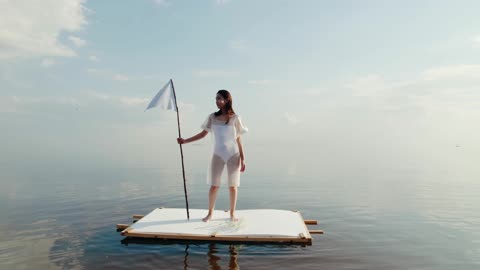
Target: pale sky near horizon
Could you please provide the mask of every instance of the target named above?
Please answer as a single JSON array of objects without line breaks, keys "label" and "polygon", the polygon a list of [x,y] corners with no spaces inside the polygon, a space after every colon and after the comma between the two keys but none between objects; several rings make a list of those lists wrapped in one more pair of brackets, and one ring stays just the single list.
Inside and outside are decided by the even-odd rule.
[{"label": "pale sky near horizon", "polygon": [[260,145],[270,145],[269,157],[276,158],[288,155],[299,158],[306,149],[315,153],[324,151],[341,158],[353,155],[360,161],[365,153],[371,159],[376,151],[380,160],[390,155],[408,159],[421,153],[435,155],[457,150],[465,151],[472,157],[479,153],[480,81],[480,1],[251,1],[229,0],[180,1],[170,0],[105,1],[59,0],[0,0],[0,125],[2,130],[0,161],[4,166],[26,162],[79,158],[84,160],[117,159],[128,164],[148,160],[154,163],[167,158],[163,153],[178,152],[176,119],[174,113],[157,110],[144,111],[149,101],[169,79],[173,78],[181,107],[182,131],[185,137],[194,135],[208,114],[216,109],[214,100],[217,89],[227,89],[232,92],[235,108],[251,131],[245,138],[249,154],[265,155],[263,148],[251,149]]}]

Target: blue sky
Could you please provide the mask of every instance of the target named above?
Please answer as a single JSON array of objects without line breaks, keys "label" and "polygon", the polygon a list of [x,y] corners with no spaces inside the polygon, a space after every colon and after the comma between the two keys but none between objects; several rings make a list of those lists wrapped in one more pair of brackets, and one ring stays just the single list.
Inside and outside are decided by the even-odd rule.
[{"label": "blue sky", "polygon": [[0,123],[2,130],[0,160],[5,164],[17,164],[27,160],[71,158],[117,160],[128,164],[145,160],[162,161],[165,157],[158,149],[168,153],[177,151],[175,114],[158,110],[143,112],[149,101],[169,79],[173,78],[181,105],[182,130],[185,136],[195,135],[207,114],[215,110],[214,99],[217,89],[229,89],[233,95],[235,108],[251,131],[245,139],[251,153],[260,155],[267,145],[274,157],[286,150],[301,152],[305,150],[337,152],[343,157],[353,153],[380,152],[379,157],[402,153],[401,157],[409,157],[447,146],[466,145],[472,155],[479,150],[480,92],[480,25],[478,1],[246,1],[232,0],[176,1],[172,0],[104,1],[59,0],[33,1],[0,1]]}]

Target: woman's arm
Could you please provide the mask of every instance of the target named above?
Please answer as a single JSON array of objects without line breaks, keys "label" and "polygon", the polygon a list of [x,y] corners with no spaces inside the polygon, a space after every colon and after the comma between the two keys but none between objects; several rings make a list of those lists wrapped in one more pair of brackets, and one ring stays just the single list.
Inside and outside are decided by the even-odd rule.
[{"label": "woman's arm", "polygon": [[185,139],[181,138],[177,138],[177,142],[180,144],[184,144],[196,141],[201,139],[205,137],[208,133],[208,131],[204,130],[201,131],[201,132],[192,137]]},{"label": "woman's arm", "polygon": [[241,167],[240,171],[243,172],[245,171],[245,158],[244,154],[243,147],[240,136],[239,135],[237,139],[236,139],[238,146],[240,154],[240,157]]}]

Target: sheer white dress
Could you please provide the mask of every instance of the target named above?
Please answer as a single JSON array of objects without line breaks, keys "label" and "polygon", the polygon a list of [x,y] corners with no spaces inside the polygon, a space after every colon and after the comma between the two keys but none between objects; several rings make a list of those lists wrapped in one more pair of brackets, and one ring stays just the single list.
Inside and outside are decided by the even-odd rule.
[{"label": "sheer white dress", "polygon": [[214,139],[214,146],[212,160],[211,160],[207,175],[207,184],[215,186],[221,186],[222,174],[226,164],[227,170],[228,186],[240,186],[240,153],[236,138],[237,139],[242,134],[246,133],[248,130],[243,124],[240,117],[237,115],[232,115],[228,122],[218,120],[212,112],[202,125],[202,129],[213,133]]}]

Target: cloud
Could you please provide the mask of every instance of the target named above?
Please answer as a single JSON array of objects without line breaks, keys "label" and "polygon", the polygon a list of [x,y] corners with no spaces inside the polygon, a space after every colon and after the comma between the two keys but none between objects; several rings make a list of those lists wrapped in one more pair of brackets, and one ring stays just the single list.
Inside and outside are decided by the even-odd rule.
[{"label": "cloud", "polygon": [[285,112],[284,116],[288,123],[288,124],[292,125],[296,125],[298,122],[297,117],[294,115],[288,112]]},{"label": "cloud", "polygon": [[105,69],[88,68],[86,71],[91,74],[102,77],[103,78],[110,79],[115,81],[119,81],[123,82],[132,80],[133,79],[129,76],[122,74],[116,73],[112,71]]},{"label": "cloud", "polygon": [[122,82],[132,81],[139,80],[146,80],[159,79],[159,75],[139,75],[135,76],[123,74],[118,72],[107,69],[87,68],[85,71],[93,76],[96,76],[101,78],[104,79]]},{"label": "cloud", "polygon": [[305,95],[315,97],[319,97],[324,96],[330,92],[327,89],[323,88],[318,88],[310,87],[305,89],[304,92]]},{"label": "cloud", "polygon": [[[114,106],[124,108],[139,107],[145,109],[151,99],[146,97],[137,97],[117,95],[111,95],[95,91],[87,91],[86,93],[78,97],[64,96],[49,96],[45,97],[41,96],[0,96],[0,113],[15,113],[26,112],[33,109],[39,111],[38,107],[43,111],[45,107],[62,106],[74,108],[90,106]],[[180,102],[179,100],[178,105],[183,112],[194,112],[196,107],[192,104]],[[102,103],[99,105],[98,102]]]},{"label": "cloud", "polygon": [[16,103],[15,97],[10,97],[0,96],[0,113],[11,113],[18,112],[18,107]]},{"label": "cloud", "polygon": [[63,96],[52,96],[48,97],[30,96],[0,96],[0,112],[4,113],[5,112],[22,112],[26,111],[26,107],[39,105],[44,106],[51,106],[58,105],[63,106],[76,107],[86,105],[77,98],[73,97]]},{"label": "cloud", "polygon": [[73,43],[78,47],[83,47],[86,43],[86,41],[78,37],[74,36],[69,36],[69,40]]},{"label": "cloud", "polygon": [[269,80],[266,79],[262,80],[249,80],[247,83],[251,85],[264,86],[269,86],[273,85],[278,81],[273,80]]},{"label": "cloud", "polygon": [[364,76],[358,77],[349,82],[345,86],[348,88],[353,90],[354,95],[357,95],[361,96],[366,95],[368,96],[381,90],[387,88],[386,84],[384,80],[380,75],[376,74],[371,74]]},{"label": "cloud", "polygon": [[41,63],[41,66],[45,68],[48,68],[55,64],[55,61],[51,59],[45,58],[47,59],[43,59]]},{"label": "cloud", "polygon": [[97,92],[90,92],[89,95],[91,98],[109,103],[117,104],[127,106],[139,106],[141,105],[146,107],[148,103],[150,100],[147,98],[136,97],[120,96],[114,96],[101,93]]},{"label": "cloud", "polygon": [[407,87],[412,84],[418,83],[419,82],[405,81],[400,81],[396,82],[392,81],[388,81],[382,76],[378,74],[368,74],[370,75],[362,76],[358,77],[349,82],[344,85],[347,89],[351,89],[352,91],[351,95],[355,96],[378,97],[389,95],[391,92],[401,88]]},{"label": "cloud", "polygon": [[158,6],[165,7],[171,6],[171,2],[167,0],[153,0],[153,3]]},{"label": "cloud", "polygon": [[125,75],[121,74],[115,74],[113,77],[114,80],[119,81],[128,81],[129,79],[129,77]]},{"label": "cloud", "polygon": [[[117,96],[96,92],[90,92],[89,95],[91,98],[112,104],[115,104],[128,107],[139,106],[146,108],[148,104],[151,100],[151,98],[141,97],[121,96]],[[191,112],[195,111],[195,106],[192,104],[184,103],[178,100],[178,106],[182,111]]]},{"label": "cloud", "polygon": [[415,115],[436,113],[456,115],[469,114],[476,115],[480,115],[480,110],[478,108],[480,104],[480,94],[474,86],[480,81],[480,65],[470,64],[454,65],[433,67],[420,72],[411,81],[396,81],[386,80],[383,76],[376,74],[359,77],[345,84],[344,84],[346,92],[341,95],[344,104],[365,110],[369,110],[385,112],[391,112],[414,113]]},{"label": "cloud", "polygon": [[235,75],[236,73],[230,71],[220,70],[197,70],[192,72],[195,77],[202,78],[216,78],[231,77]]},{"label": "cloud", "polygon": [[185,112],[194,112],[196,107],[195,106],[194,104],[186,103],[181,102],[183,101],[178,101],[178,106],[180,111]]},{"label": "cloud", "polygon": [[92,68],[88,68],[85,70],[89,73],[96,74],[101,74],[105,72],[105,70],[98,69]]},{"label": "cloud", "polygon": [[480,35],[478,35],[474,37],[473,36],[472,40],[474,44],[475,47],[480,47]]},{"label": "cloud", "polygon": [[18,104],[28,105],[37,104],[65,105],[72,106],[77,106],[81,104],[81,103],[78,98],[71,97],[65,96],[53,96],[49,97],[21,96],[13,96],[13,100]]},{"label": "cloud", "polygon": [[34,3],[28,0],[18,0],[14,1],[0,1],[0,59],[7,59],[19,57],[40,57],[45,56],[70,57],[76,55],[75,51],[59,41],[59,36],[64,32],[75,32],[81,30],[87,23],[85,16],[86,9],[84,6],[85,0],[46,0]]},{"label": "cloud", "polygon": [[470,65],[467,64],[463,65],[456,65],[437,67],[432,68],[428,69],[422,73],[422,78],[427,81],[442,80],[453,80],[476,79],[480,79],[480,65],[470,64]]},{"label": "cloud", "polygon": [[215,3],[218,5],[224,5],[229,3],[231,1],[229,0],[215,0]]},{"label": "cloud", "polygon": [[93,55],[91,55],[90,57],[89,55],[89,60],[93,62],[98,62],[99,60],[97,56]]},{"label": "cloud", "polygon": [[229,47],[234,50],[243,50],[247,48],[246,42],[242,40],[232,40],[228,42]]}]

